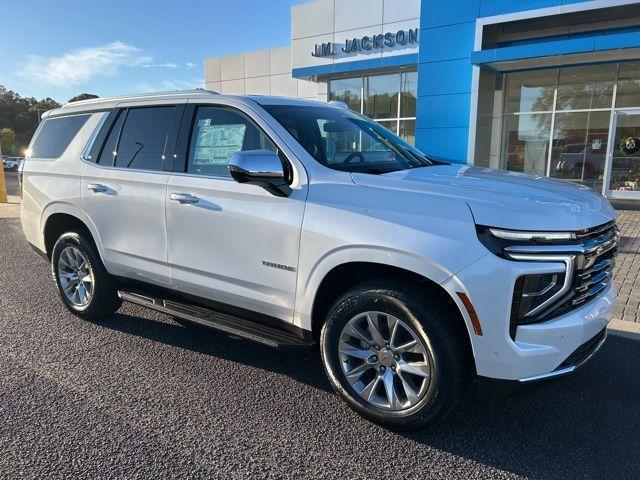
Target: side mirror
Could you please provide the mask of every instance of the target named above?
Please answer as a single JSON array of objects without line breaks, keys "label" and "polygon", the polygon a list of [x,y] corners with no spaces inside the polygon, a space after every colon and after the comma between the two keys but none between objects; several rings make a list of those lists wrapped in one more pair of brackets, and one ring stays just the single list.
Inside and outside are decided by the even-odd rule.
[{"label": "side mirror", "polygon": [[268,150],[237,151],[230,157],[228,167],[230,174],[235,181],[239,183],[246,183],[262,187],[271,193],[277,196],[287,196],[292,192],[287,182],[285,171],[280,157],[272,151]]}]

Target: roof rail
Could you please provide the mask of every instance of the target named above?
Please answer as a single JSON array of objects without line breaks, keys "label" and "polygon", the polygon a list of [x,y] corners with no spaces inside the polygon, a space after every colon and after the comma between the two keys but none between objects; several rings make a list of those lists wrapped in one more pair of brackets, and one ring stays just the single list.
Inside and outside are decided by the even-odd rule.
[{"label": "roof rail", "polygon": [[97,104],[115,101],[120,101],[133,100],[141,98],[151,98],[156,97],[160,98],[169,96],[194,95],[219,95],[219,92],[201,88],[198,88],[190,90],[181,90],[144,93],[118,96],[90,99],[68,103],[62,106],[61,108],[83,105]]}]

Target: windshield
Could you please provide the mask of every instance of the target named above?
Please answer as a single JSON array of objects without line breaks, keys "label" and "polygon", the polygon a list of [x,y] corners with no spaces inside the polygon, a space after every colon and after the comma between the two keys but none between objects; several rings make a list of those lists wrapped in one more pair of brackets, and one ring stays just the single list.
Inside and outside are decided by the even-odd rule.
[{"label": "windshield", "polygon": [[324,166],[341,171],[379,174],[432,165],[436,163],[389,131],[372,120],[348,110],[340,109],[335,107],[290,105],[262,105],[300,144],[311,156]]}]

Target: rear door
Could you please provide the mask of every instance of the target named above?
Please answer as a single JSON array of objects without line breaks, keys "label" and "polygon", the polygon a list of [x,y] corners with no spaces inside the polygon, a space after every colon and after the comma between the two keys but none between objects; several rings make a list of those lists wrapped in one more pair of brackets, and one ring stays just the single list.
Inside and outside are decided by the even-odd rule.
[{"label": "rear door", "polygon": [[170,278],[167,256],[165,209],[165,195],[178,126],[184,109],[184,105],[151,105],[122,108],[112,113],[103,133],[104,140],[98,149],[94,149],[82,175],[82,196],[84,209],[96,228],[103,250],[105,264],[112,274],[163,285],[169,284]]}]

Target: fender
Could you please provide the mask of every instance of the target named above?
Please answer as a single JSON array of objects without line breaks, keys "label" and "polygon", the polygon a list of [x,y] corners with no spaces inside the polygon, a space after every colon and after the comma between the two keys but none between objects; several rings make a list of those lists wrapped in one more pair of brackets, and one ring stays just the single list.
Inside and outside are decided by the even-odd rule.
[{"label": "fender", "polygon": [[[298,280],[294,320],[295,324],[304,329],[312,330],[312,311],[316,295],[321,283],[328,273],[336,267],[344,264],[358,262],[373,263],[400,268],[422,276],[440,285],[449,279],[455,274],[443,266],[418,255],[386,247],[357,245],[340,247],[328,252],[319,259],[310,271],[306,278],[301,276]],[[452,296],[459,308],[463,305],[460,301]],[[465,322],[469,328],[468,315],[466,315]],[[465,316],[466,312],[462,308],[461,313]]]},{"label": "fender", "polygon": [[78,218],[88,229],[93,238],[99,253],[100,257],[105,265],[104,259],[105,257],[101,239],[97,229],[90,217],[86,215],[84,211],[73,204],[67,202],[57,201],[49,204],[44,208],[41,218],[40,229],[40,241],[42,246],[44,246],[44,235],[45,227],[50,217],[55,214],[66,214]]}]

